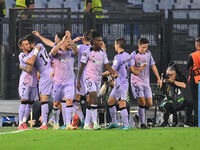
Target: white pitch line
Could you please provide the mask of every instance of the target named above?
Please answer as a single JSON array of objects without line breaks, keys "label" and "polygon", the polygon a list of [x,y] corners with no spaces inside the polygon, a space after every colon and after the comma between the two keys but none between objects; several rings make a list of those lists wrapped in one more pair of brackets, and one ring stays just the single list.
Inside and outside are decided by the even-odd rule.
[{"label": "white pitch line", "polygon": [[4,132],[0,133],[0,135],[3,134],[10,134],[22,132],[28,130],[33,130],[31,129],[28,129],[24,130],[19,130],[8,132]]}]

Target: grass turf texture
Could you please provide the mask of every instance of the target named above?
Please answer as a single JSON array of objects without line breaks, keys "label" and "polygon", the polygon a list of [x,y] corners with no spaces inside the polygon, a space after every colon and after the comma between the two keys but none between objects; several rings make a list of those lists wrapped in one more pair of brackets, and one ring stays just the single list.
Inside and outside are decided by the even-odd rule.
[{"label": "grass turf texture", "polygon": [[[47,130],[37,130],[35,129],[17,133],[9,134],[0,134],[0,150],[37,150],[49,150],[53,149],[62,150],[66,149],[71,150],[123,150],[172,150],[200,150],[200,128],[155,128],[148,130],[140,130],[136,129],[126,130],[121,130],[117,129],[107,130],[103,129],[98,131],[85,131],[80,129],[71,131],[59,130],[52,130],[51,128]],[[15,128],[9,128],[5,127],[0,129],[0,133],[10,132],[17,129]]]}]

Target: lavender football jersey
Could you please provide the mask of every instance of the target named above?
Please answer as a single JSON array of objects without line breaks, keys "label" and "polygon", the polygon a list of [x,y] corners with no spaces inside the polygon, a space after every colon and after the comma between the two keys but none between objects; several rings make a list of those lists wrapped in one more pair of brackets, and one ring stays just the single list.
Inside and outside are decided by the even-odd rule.
[{"label": "lavender football jersey", "polygon": [[139,53],[138,49],[137,51],[132,52],[131,55],[131,66],[134,66],[139,68],[140,67],[145,64],[146,64],[146,67],[142,70],[141,70],[139,75],[135,76],[137,75],[131,74],[131,79],[132,83],[134,83],[138,85],[142,85],[149,86],[150,80],[149,82],[150,73],[149,71],[151,66],[155,64],[155,62],[150,51],[148,50],[143,54]]},{"label": "lavender football jersey", "polygon": [[120,84],[128,84],[129,73],[130,71],[129,72],[130,68],[130,55],[126,52],[122,52],[118,54],[114,57],[114,59],[112,67],[118,74],[118,76],[115,80],[115,84],[119,85]]},{"label": "lavender football jersey", "polygon": [[81,61],[82,63],[86,64],[85,75],[85,77],[89,80],[97,82],[101,82],[102,75],[103,69],[103,67],[104,65],[109,63],[108,60],[106,52],[102,50],[98,51],[94,51],[93,47],[90,48],[85,51],[84,52],[82,56]]},{"label": "lavender football jersey", "polygon": [[[35,66],[33,66],[32,71],[33,72],[28,73],[23,70],[22,71],[21,76],[20,74],[19,86],[23,85],[24,84],[30,87],[36,87],[37,85],[37,72]],[[27,66],[27,64],[25,63],[28,58],[29,58],[27,53],[21,52],[19,56],[19,59],[20,65],[25,66]]]},{"label": "lavender football jersey", "polygon": [[72,49],[65,51],[64,51],[60,49],[59,49],[57,53],[54,57],[54,71],[55,69],[54,77],[54,83],[57,84],[74,84],[75,77],[74,68],[74,55],[72,53]]},{"label": "lavender football jersey", "polygon": [[[40,80],[44,80],[42,79],[46,80],[48,77],[49,79],[52,71],[51,64],[51,60],[44,46],[40,43],[38,44],[34,47],[40,46],[40,50],[38,54],[35,62],[36,68],[40,75]],[[32,57],[33,55],[33,50],[29,55],[29,57]]]}]

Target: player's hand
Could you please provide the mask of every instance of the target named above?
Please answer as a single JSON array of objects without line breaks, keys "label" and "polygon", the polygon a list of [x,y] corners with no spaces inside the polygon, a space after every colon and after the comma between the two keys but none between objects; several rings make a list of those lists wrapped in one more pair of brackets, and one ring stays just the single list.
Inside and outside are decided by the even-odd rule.
[{"label": "player's hand", "polygon": [[115,72],[112,76],[115,78],[119,77],[117,76],[119,75]]},{"label": "player's hand", "polygon": [[69,30],[66,30],[65,33],[67,36],[67,37],[71,38],[71,34]]},{"label": "player's hand", "polygon": [[161,89],[162,85],[162,80],[158,79],[157,82],[157,84]]},{"label": "player's hand", "polygon": [[77,38],[73,39],[73,42],[76,42],[81,40],[85,37],[75,37]]},{"label": "player's hand", "polygon": [[66,41],[68,38],[66,34],[62,39],[61,41],[62,43],[66,42]]},{"label": "player's hand", "polygon": [[35,31],[32,31],[32,35],[33,34],[38,37],[40,36],[39,32]]},{"label": "player's hand", "polygon": [[80,92],[81,86],[80,81],[78,81],[77,84],[77,88]]},{"label": "player's hand", "polygon": [[140,70],[142,70],[148,65],[144,64],[138,69]]},{"label": "player's hand", "polygon": [[40,46],[38,44],[35,48],[34,46],[34,52],[37,48],[38,51],[40,51]]}]

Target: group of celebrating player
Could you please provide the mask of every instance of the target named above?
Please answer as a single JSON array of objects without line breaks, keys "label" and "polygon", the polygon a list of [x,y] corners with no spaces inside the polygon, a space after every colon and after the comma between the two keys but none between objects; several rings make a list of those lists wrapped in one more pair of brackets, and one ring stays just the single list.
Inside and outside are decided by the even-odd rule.
[{"label": "group of celebrating player", "polygon": [[[115,40],[114,49],[118,53],[114,58],[112,68],[109,64],[104,43],[101,36],[95,30],[91,30],[84,33],[82,37],[78,37],[73,40],[71,38],[71,33],[67,30],[65,34],[57,33],[55,37],[55,43],[49,40],[40,35],[36,30],[18,41],[18,45],[22,52],[20,53],[19,57],[21,73],[19,84],[19,93],[21,100],[19,111],[19,124],[18,129],[27,129],[26,122],[31,110],[32,105],[38,94],[39,93],[41,104],[41,115],[43,122],[41,126],[37,129],[48,129],[47,122],[48,113],[49,109],[47,104],[49,95],[52,95],[53,101],[53,116],[54,124],[53,129],[59,129],[59,118],[60,110],[59,106],[61,102],[61,105],[64,125],[61,129],[72,130],[78,127],[71,125],[72,111],[74,111],[78,115],[81,121],[82,128],[86,130],[98,130],[100,127],[97,122],[97,110],[98,98],[100,89],[102,76],[106,76],[111,75],[114,79],[114,86],[107,102],[112,120],[111,124],[105,128],[107,129],[118,128],[115,103],[118,101],[121,116],[123,123],[122,129],[130,129],[128,118],[128,112],[126,106],[126,102],[129,83],[129,76],[131,71],[131,86],[133,94],[138,100],[139,106],[138,114],[141,128],[146,129],[146,111],[152,104],[152,93],[149,83],[149,68],[151,68],[157,78],[159,86],[161,87],[162,83],[154,61],[150,51],[148,50],[148,39],[144,38],[139,39],[138,44],[138,50],[134,51],[129,55],[125,50],[126,41],[121,38]],[[86,95],[88,105],[86,111],[85,119],[80,106],[80,98],[85,95]],[[49,54],[41,43],[36,43],[35,36],[41,39],[44,43],[52,48]],[[78,74],[75,78],[74,67],[74,63],[76,55],[78,56]],[[78,45],[74,44],[81,39],[83,44]],[[107,71],[103,73],[104,65]],[[91,122],[94,126],[90,126]]]}]

